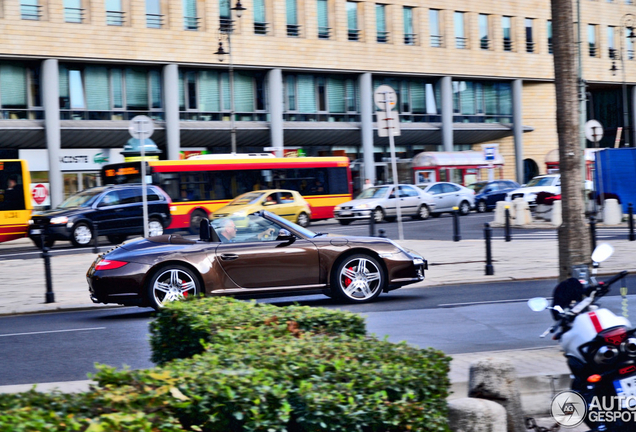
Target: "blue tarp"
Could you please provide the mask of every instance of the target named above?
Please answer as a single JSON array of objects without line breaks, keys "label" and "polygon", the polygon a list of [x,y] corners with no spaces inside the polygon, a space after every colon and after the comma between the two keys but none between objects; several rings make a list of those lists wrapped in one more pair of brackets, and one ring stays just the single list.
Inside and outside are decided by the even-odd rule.
[{"label": "blue tarp", "polygon": [[628,204],[631,203],[636,209],[636,148],[608,148],[596,152],[595,171],[595,189],[598,194],[605,193],[603,194],[612,193],[618,196],[622,206],[623,212],[627,213]]}]

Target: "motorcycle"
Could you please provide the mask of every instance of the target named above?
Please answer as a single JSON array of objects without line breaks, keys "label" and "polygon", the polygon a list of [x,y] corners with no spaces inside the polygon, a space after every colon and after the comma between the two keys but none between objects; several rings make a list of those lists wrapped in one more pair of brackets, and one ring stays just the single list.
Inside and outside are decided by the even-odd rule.
[{"label": "motorcycle", "polygon": [[572,376],[571,389],[583,398],[585,414],[581,417],[592,431],[636,431],[636,331],[625,317],[615,315],[612,311],[600,307],[597,301],[609,292],[611,285],[627,276],[627,271],[623,271],[605,281],[597,281],[596,277],[599,264],[610,257],[614,250],[610,244],[601,244],[592,253],[592,274],[581,279],[571,278],[560,283],[555,288],[551,307],[547,298],[533,298],[528,301],[529,307],[534,311],[551,310],[556,323],[539,337],[544,337],[552,332],[554,340],[558,340],[564,352]]}]

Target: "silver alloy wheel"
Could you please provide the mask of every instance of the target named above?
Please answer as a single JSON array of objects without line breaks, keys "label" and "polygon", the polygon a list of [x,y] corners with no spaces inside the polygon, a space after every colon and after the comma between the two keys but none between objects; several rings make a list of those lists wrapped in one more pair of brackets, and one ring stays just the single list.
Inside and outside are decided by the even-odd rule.
[{"label": "silver alloy wheel", "polygon": [[302,212],[298,215],[297,224],[301,226],[302,227],[307,227],[309,224],[309,218],[306,213]]},{"label": "silver alloy wheel", "polygon": [[384,219],[384,213],[382,209],[378,207],[373,212],[373,216],[375,224],[376,223],[381,223]]},{"label": "silver alloy wheel", "polygon": [[157,306],[161,308],[165,303],[174,301],[184,299],[191,295],[197,295],[197,285],[192,275],[181,269],[172,268],[163,271],[154,279],[154,283],[152,289],[152,296]]},{"label": "silver alloy wheel", "polygon": [[477,204],[477,210],[479,213],[483,213],[487,211],[487,206],[485,201],[484,200],[480,200]]},{"label": "silver alloy wheel", "polygon": [[73,232],[73,237],[75,241],[78,245],[83,245],[81,246],[88,245],[91,241],[92,237],[92,232],[90,228],[86,225],[82,223],[83,224],[78,224]]},{"label": "silver alloy wheel", "polygon": [[428,219],[430,216],[430,211],[427,205],[421,205],[418,211],[418,217],[423,220]]},{"label": "silver alloy wheel", "polygon": [[159,236],[163,234],[163,226],[160,221],[159,221],[155,219],[151,219],[148,224],[148,233],[150,237],[155,236]]},{"label": "silver alloy wheel", "polygon": [[358,256],[351,259],[342,266],[338,278],[339,287],[344,295],[352,300],[359,301],[367,300],[375,297],[379,292],[383,284],[382,272],[376,263],[367,257],[360,257]]},{"label": "silver alloy wheel", "polygon": [[470,211],[470,206],[468,202],[464,201],[463,200],[460,204],[459,209],[459,213],[462,215],[468,215]]}]

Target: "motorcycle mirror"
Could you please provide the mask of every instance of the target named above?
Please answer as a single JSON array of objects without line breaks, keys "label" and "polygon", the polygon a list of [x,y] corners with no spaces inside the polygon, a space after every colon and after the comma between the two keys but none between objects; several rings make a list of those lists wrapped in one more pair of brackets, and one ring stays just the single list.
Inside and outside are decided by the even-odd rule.
[{"label": "motorcycle mirror", "polygon": [[610,257],[614,253],[614,248],[610,244],[606,243],[602,243],[596,247],[592,254],[592,261],[599,263],[604,261]]},{"label": "motorcycle mirror", "polygon": [[536,312],[542,311],[546,309],[548,307],[549,303],[547,299],[542,297],[537,297],[528,300],[528,305],[530,309]]}]

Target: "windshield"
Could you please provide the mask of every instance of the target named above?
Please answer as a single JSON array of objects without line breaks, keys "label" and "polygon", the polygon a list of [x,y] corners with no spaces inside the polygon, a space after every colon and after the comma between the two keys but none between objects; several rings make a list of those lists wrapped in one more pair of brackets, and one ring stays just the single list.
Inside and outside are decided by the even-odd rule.
[{"label": "windshield", "polygon": [[252,204],[256,202],[263,196],[263,192],[250,192],[245,194],[241,195],[233,200],[228,205],[232,206]]},{"label": "windshield", "polygon": [[388,185],[381,187],[375,187],[369,188],[365,190],[356,197],[356,199],[364,199],[379,198],[384,197],[389,189]]},{"label": "windshield", "polygon": [[57,208],[90,207],[95,201],[98,196],[103,192],[104,188],[97,188],[80,192],[80,193],[73,195],[60,204]]},{"label": "windshield", "polygon": [[477,182],[479,183],[474,183],[467,186],[466,187],[470,189],[474,190],[475,194],[479,193],[486,185],[488,183],[484,182]]},{"label": "windshield", "polygon": [[306,228],[304,228],[277,215],[269,212],[267,212],[269,218],[277,221],[280,225],[284,226],[288,225],[296,231],[300,233],[308,238],[313,238],[317,236],[316,233]]},{"label": "windshield", "polygon": [[553,177],[536,177],[528,182],[525,187],[542,186],[552,186],[553,183],[555,178]]}]

